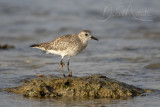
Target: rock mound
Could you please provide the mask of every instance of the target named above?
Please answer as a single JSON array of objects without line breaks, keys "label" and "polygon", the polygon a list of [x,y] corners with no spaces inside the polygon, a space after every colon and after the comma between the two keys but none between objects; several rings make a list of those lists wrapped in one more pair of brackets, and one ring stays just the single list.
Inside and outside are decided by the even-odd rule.
[{"label": "rock mound", "polygon": [[98,75],[91,75],[93,76],[81,77],[62,77],[64,78],[47,76],[42,77],[38,77],[31,80],[25,82],[21,85],[17,87],[7,89],[8,92],[12,92],[20,94],[22,94],[27,97],[36,97],[40,98],[58,97],[85,97],[90,98],[88,97],[97,98],[124,98],[129,97],[138,96],[150,91],[151,92],[152,90],[143,89],[130,85],[108,78],[104,76]]}]

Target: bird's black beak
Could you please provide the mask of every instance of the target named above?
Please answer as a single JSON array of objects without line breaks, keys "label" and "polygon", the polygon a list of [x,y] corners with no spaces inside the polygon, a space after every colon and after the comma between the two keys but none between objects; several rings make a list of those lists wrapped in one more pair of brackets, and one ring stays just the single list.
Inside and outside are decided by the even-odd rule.
[{"label": "bird's black beak", "polygon": [[91,39],[99,41],[98,40],[96,37],[92,36],[91,35]]}]

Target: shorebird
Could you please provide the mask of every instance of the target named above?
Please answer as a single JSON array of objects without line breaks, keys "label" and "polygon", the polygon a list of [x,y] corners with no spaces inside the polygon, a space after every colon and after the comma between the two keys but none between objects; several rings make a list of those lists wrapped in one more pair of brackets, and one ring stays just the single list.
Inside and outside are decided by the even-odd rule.
[{"label": "shorebird", "polygon": [[[47,51],[47,53],[49,53],[59,55],[61,56],[60,64],[59,68],[62,68],[63,74],[64,72],[63,67],[66,65],[63,63],[63,59],[66,55],[68,57],[67,66],[68,72],[69,72],[68,76],[72,76],[72,71],[70,71],[69,66],[69,61],[71,56],[74,56],[78,54],[84,49],[87,47],[88,41],[89,40],[91,39],[99,41],[98,40],[96,37],[92,36],[90,31],[88,30],[84,30],[82,31],[78,34],[70,34],[62,36],[61,36],[50,42],[45,43],[35,44],[34,44],[29,47],[36,48]],[[65,76],[65,74],[62,75]]]}]

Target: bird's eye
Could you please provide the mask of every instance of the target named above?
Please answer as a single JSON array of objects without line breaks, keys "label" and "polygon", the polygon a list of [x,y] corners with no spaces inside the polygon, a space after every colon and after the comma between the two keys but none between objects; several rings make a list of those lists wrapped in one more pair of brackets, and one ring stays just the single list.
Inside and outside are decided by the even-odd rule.
[{"label": "bird's eye", "polygon": [[88,36],[87,32],[85,35],[86,36]]}]

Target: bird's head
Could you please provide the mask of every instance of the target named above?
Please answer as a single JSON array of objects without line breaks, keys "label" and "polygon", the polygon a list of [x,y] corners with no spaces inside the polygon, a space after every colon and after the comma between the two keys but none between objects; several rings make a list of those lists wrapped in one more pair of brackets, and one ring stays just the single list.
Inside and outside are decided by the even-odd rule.
[{"label": "bird's head", "polygon": [[91,39],[99,41],[98,40],[96,37],[92,36],[90,31],[88,30],[84,30],[82,31],[78,34],[78,35],[81,40],[85,42],[86,42]]}]

